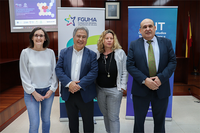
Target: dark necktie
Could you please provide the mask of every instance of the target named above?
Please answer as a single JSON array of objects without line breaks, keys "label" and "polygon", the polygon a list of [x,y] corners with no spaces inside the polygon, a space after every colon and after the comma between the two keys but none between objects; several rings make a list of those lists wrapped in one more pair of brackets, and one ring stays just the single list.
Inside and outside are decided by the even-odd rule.
[{"label": "dark necktie", "polygon": [[152,40],[146,42],[149,44],[148,53],[148,60],[149,74],[150,77],[156,76],[156,68],[154,54],[152,44],[151,45]]}]

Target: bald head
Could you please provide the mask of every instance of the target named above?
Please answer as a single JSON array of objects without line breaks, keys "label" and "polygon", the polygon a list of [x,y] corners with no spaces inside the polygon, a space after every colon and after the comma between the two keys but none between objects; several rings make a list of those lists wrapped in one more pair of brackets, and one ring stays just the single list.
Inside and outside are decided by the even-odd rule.
[{"label": "bald head", "polygon": [[147,18],[143,20],[140,24],[140,29],[139,30],[142,35],[143,38],[147,40],[151,40],[155,35],[156,27],[154,24],[153,20]]},{"label": "bald head", "polygon": [[154,27],[154,21],[151,19],[147,18],[143,20],[140,24],[140,29],[145,22],[149,22],[153,24]]}]

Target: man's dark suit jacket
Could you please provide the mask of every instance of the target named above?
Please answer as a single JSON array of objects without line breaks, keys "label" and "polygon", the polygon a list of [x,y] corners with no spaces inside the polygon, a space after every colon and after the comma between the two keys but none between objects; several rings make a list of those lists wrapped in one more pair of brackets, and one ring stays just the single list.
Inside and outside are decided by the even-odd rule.
[{"label": "man's dark suit jacket", "polygon": [[[144,45],[144,41],[143,37],[131,42],[129,49],[127,57],[127,69],[130,74],[133,78],[132,89],[132,94],[137,96],[146,97],[150,90],[151,91],[146,85],[142,84],[142,81],[149,77],[149,72],[145,50]],[[161,85],[157,91],[158,97],[161,99],[170,96],[170,90],[169,79],[175,70],[176,66],[176,58],[172,45],[171,41],[169,39],[165,38],[157,37],[156,35],[160,52],[160,58],[158,70],[157,75],[160,80],[162,84]]]},{"label": "man's dark suit jacket", "polygon": [[[94,97],[96,97],[96,89],[94,81],[96,78],[98,74],[98,64],[97,60],[96,53],[89,49],[85,47],[83,53],[81,66],[80,75],[80,82],[78,83],[81,87],[80,92],[84,102],[86,103],[93,100]],[[55,70],[56,70],[56,74],[59,80],[60,82],[61,80],[61,96],[64,101],[67,101],[69,97],[70,93],[68,90],[70,88],[64,86],[66,86],[71,81],[71,64],[72,60],[73,46],[70,47],[62,50],[61,50],[60,54]]]}]

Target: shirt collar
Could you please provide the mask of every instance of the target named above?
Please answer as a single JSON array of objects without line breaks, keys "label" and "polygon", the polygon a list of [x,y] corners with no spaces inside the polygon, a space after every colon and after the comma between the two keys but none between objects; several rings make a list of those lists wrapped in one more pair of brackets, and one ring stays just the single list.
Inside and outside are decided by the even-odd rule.
[{"label": "shirt collar", "polygon": [[[156,42],[156,37],[154,36],[151,40],[154,42]],[[149,44],[146,42],[149,41],[143,38],[145,43]]]},{"label": "shirt collar", "polygon": [[82,50],[78,51],[73,47],[73,52],[78,55],[82,54],[84,50],[84,47]]}]

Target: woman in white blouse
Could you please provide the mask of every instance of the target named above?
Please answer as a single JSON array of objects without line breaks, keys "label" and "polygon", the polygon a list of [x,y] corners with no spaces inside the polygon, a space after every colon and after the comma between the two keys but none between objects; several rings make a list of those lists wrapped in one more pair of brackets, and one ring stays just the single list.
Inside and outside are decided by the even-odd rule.
[{"label": "woman in white blouse", "polygon": [[[42,123],[42,132],[45,133],[49,133],[50,127],[50,119],[51,109],[54,97],[55,92],[58,86],[57,78],[55,72],[56,61],[54,51],[48,48],[47,48],[49,44],[50,41],[48,35],[45,30],[39,27],[38,27],[34,29],[33,29],[29,36],[30,46],[27,48],[22,50],[20,57],[20,74],[24,91],[24,98],[26,106],[28,111],[29,119],[30,124],[29,133],[38,133],[39,126],[40,120],[40,115],[41,115]],[[41,109],[41,113],[40,112],[40,107]]]}]

